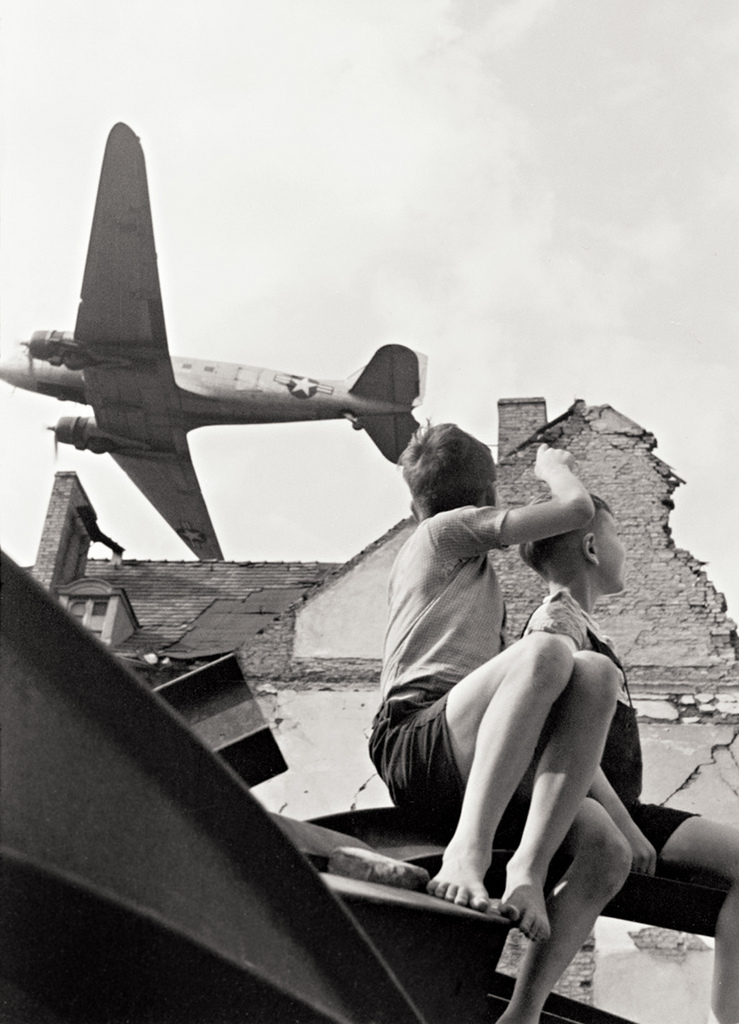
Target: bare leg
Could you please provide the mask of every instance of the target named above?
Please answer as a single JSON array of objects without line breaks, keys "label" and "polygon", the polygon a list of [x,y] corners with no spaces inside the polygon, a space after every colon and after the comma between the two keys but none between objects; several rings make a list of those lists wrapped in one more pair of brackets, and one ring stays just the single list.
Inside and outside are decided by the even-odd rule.
[{"label": "bare leg", "polygon": [[543,634],[534,634],[519,641],[461,681],[449,692],[446,711],[454,756],[466,786],[460,820],[444,855],[441,869],[428,885],[430,894],[485,912],[490,902],[483,880],[491,861],[494,836],[503,813],[530,763],[545,722],[554,702],[565,688],[573,669],[573,655],[564,640]]},{"label": "bare leg", "polygon": [[716,927],[713,982],[711,1005],[718,1024],[737,1024],[739,1020],[739,829],[696,817],[687,820],[675,831],[665,845],[660,855],[660,862],[699,868],[707,868],[725,877],[731,884],[719,915]]},{"label": "bare leg", "polygon": [[[484,911],[490,903],[483,880],[491,859],[494,836],[504,810],[527,770],[554,703],[568,687],[551,721],[558,739],[551,733],[534,784],[537,796],[524,851],[511,867],[506,895],[511,899],[501,907],[531,937],[541,937],[549,933],[543,894],[543,881],[551,855],[561,843],[590,784],[599,760],[615,699],[617,675],[607,658],[592,654],[572,655],[562,638],[533,633],[456,685],[448,697],[447,714],[454,754],[467,787],[458,826],[444,855],[441,870],[428,886],[431,894]],[[547,838],[555,822],[556,837]]]},{"label": "bare leg", "polygon": [[[519,909],[521,904],[537,906],[533,894],[539,894],[543,903],[543,887],[551,859],[562,843],[588,791],[601,758],[616,699],[618,675],[610,660],[596,654],[584,652],[576,655],[573,674],[564,692],[554,706],[547,725],[548,739],[537,764],[526,823],[520,844],[507,868],[507,882],[502,901]],[[517,926],[532,938],[543,938],[547,935],[532,927],[525,911]]]},{"label": "bare leg", "polygon": [[627,842],[603,807],[588,797],[583,803],[561,849],[573,856],[573,861],[559,886],[546,902],[552,931],[548,939],[531,944],[524,957],[509,1007],[499,1020],[499,1024],[537,1024],[544,1002],[560,976],[588,936],[599,914],[625,882],[631,863],[631,852]]}]

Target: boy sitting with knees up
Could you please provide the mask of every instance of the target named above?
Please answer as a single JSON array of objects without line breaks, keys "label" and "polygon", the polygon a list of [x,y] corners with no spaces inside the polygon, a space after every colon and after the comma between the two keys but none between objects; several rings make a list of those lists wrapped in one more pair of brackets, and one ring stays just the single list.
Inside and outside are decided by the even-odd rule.
[{"label": "boy sitting with knees up", "polygon": [[[489,448],[452,424],[421,428],[400,458],[418,526],[397,556],[390,579],[390,611],[381,681],[383,701],[373,723],[369,752],[395,803],[451,836],[439,872],[427,886],[433,895],[483,912],[493,905],[512,920],[541,949],[536,991],[547,993],[578,947],[548,913],[543,890],[550,858],[563,843],[574,860],[568,876],[568,901],[590,923],[626,879],[631,862],[628,844],[602,807],[586,798],[600,761],[619,687],[619,672],[607,657],[591,651],[575,651],[563,637],[537,632],[503,649],[504,605],[489,550],[536,540],[585,526],[594,517],[593,501],[575,473],[572,455],[541,445],[534,472],[548,485],[551,497],[541,504],[506,510],[495,507],[495,470]],[[508,866],[503,902],[490,900],[484,884],[498,827],[517,830],[520,843]],[[538,1020],[538,1009],[526,1015],[504,1015],[504,1022]]]},{"label": "boy sitting with knees up", "polygon": [[[739,830],[672,808],[640,803],[642,764],[638,730],[623,670],[610,643],[590,616],[599,597],[622,591],[625,550],[606,502],[591,495],[596,511],[591,523],[557,536],[523,543],[520,550],[524,561],[549,584],[550,595],[533,614],[524,632],[527,638],[546,636],[559,638],[574,653],[593,650],[606,655],[619,669],[622,687],[601,763],[588,794],[607,814],[628,843],[633,856],[633,870],[654,874],[657,862],[714,871],[731,883],[716,924],[712,1011],[719,1024],[739,1023]],[[552,927],[566,918],[566,892],[551,897],[548,906]],[[522,973],[533,972],[538,978],[537,951],[532,947]],[[587,937],[584,920],[581,927],[571,924],[578,943]]]}]

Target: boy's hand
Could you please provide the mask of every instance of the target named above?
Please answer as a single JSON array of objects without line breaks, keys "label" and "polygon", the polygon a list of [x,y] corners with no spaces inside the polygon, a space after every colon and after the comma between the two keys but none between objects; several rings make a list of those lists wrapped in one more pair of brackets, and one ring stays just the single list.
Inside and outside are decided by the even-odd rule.
[{"label": "boy's hand", "polygon": [[657,855],[654,847],[632,821],[633,828],[629,829],[627,837],[632,850],[632,871],[649,875],[654,875],[656,870]]},{"label": "boy's hand", "polygon": [[548,482],[549,477],[564,468],[573,474],[576,474],[576,462],[573,456],[565,450],[552,448],[546,444],[541,444],[537,452],[534,470],[536,476],[544,481]]},{"label": "boy's hand", "polygon": [[546,483],[551,492],[550,500],[538,500],[522,508],[509,509],[500,531],[500,541],[503,547],[533,541],[571,531],[586,525],[594,515],[593,502],[586,489],[575,473],[575,458],[566,451],[543,444],[538,449],[534,468],[536,476]]}]

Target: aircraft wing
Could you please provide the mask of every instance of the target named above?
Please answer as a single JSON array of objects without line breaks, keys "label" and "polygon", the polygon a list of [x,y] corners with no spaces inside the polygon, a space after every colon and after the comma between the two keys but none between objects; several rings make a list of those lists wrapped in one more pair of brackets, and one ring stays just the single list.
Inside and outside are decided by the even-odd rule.
[{"label": "aircraft wing", "polygon": [[185,456],[181,453],[149,458],[111,453],[113,458],[194,553],[201,559],[215,559],[222,560],[223,556],[201,493],[197,477],[186,447],[186,439],[183,432],[182,439],[185,445]]},{"label": "aircraft wing", "polygon": [[93,357],[130,359],[134,354],[144,358],[169,360],[159,282],[144,158],[138,138],[128,126],[119,123],[113,127],[107,140],[97,197],[74,337]]},{"label": "aircraft wing", "polygon": [[112,455],[132,480],[200,558],[222,558],[188,450],[181,407],[181,395],[175,383],[166,336],[144,158],[138,138],[125,124],[117,124],[110,133],[104,156],[74,336],[85,361],[84,375],[86,396],[94,411],[98,428],[142,445],[142,455]]}]

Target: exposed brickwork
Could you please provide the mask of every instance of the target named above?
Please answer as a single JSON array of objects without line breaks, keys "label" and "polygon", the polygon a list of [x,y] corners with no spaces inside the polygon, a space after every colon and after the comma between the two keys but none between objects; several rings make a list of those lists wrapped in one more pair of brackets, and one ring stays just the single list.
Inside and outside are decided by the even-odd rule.
[{"label": "exposed brickwork", "polygon": [[253,638],[248,647],[243,648],[238,652],[239,662],[247,679],[279,680],[286,686],[290,686],[293,673],[291,667],[295,614],[293,610],[289,610],[267,626],[263,633]]},{"label": "exposed brickwork", "polygon": [[[594,979],[596,967],[596,951],[595,936],[591,934],[559,980],[554,990],[557,994],[573,999],[590,1006],[594,1005]],[[497,968],[499,972],[516,978],[520,963],[530,942],[516,928],[510,932]]]},{"label": "exposed brickwork", "polygon": [[[543,399],[503,400],[500,451],[515,437],[518,447],[498,460],[499,503],[517,507],[546,488],[532,473],[537,446],[544,441],[572,451],[588,488],[604,497],[614,511],[629,554],[625,592],[599,604],[598,618],[614,641],[625,664],[634,693],[664,695],[674,709],[668,716],[684,721],[735,721],[736,707],[716,695],[739,685],[736,627],[726,615],[725,599],[716,592],[696,558],[674,546],[669,525],[673,491],[681,482],[673,470],[653,454],[656,443],[654,436],[608,406],[590,407],[578,400],[566,413],[523,437],[528,428],[547,415]],[[269,627],[254,651],[243,653],[250,672],[259,678],[284,679],[285,685],[366,682],[380,677],[378,660],[337,658],[293,659],[289,653],[289,634],[282,628]],[[509,638],[518,637],[530,612],[542,600],[547,588],[513,550],[496,553],[508,610]],[[380,543],[387,543],[405,523],[401,523],[374,545],[325,580],[328,585],[343,576]],[[685,694],[698,694],[692,706],[680,702]]]},{"label": "exposed brickwork", "polygon": [[49,590],[85,576],[87,556],[90,545],[90,538],[76,510],[83,506],[90,506],[89,500],[74,472],[60,472],[55,474],[54,484],[43,528],[35,565],[31,573],[43,587]]},{"label": "exposed brickwork", "polygon": [[[736,625],[727,617],[724,597],[716,592],[696,558],[675,547],[668,522],[674,489],[682,482],[672,469],[654,455],[655,437],[608,406],[590,407],[577,401],[566,415],[548,425],[499,462],[498,496],[502,505],[517,506],[546,489],[532,474],[536,451],[541,441],[569,449],[576,458],[581,476],[589,488],[606,500],[615,514],[628,554],[626,591],[598,604],[598,619],[615,642],[633,683],[658,689],[693,690],[738,685]],[[539,603],[546,590],[541,580],[521,562],[516,549],[496,554],[508,609],[510,637],[518,637],[531,610]]]},{"label": "exposed brickwork", "polygon": [[[665,717],[690,723],[697,721],[736,721],[737,710],[729,692],[738,684],[736,627],[727,617],[723,597],[715,591],[698,560],[674,546],[669,525],[672,494],[681,482],[672,469],[654,455],[655,437],[608,406],[589,407],[579,400],[562,416],[522,438],[525,431],[547,413],[542,398],[500,402],[507,434],[501,435],[500,450],[504,451],[507,437],[520,439],[517,447],[499,460],[498,498],[502,505],[519,506],[546,488],[533,475],[534,456],[541,441],[567,448],[575,455],[582,476],[589,488],[606,499],[614,512],[629,553],[626,591],[599,604],[598,617],[615,643],[625,663],[634,692],[667,700],[672,710]],[[372,659],[328,658],[296,659],[291,656],[291,628],[285,616],[279,623],[272,623],[241,657],[248,675],[288,686],[368,684],[379,678],[380,662]],[[495,554],[506,598],[510,639],[519,635],[527,618],[545,594],[545,584],[524,565],[515,549]],[[324,585],[332,585],[378,546],[392,539],[405,521],[341,568],[325,575]],[[696,694],[691,705],[680,698]]]},{"label": "exposed brickwork", "polygon": [[683,932],[678,932],[656,927],[646,927],[637,931],[628,933],[637,949],[648,951],[654,955],[682,963],[686,960],[688,953],[692,951],[709,952],[709,946],[698,936]]},{"label": "exposed brickwork", "polygon": [[532,398],[500,399],[498,403],[498,455],[499,459],[506,455],[530,438],[535,432],[545,426],[547,420],[545,399],[540,397]]}]

